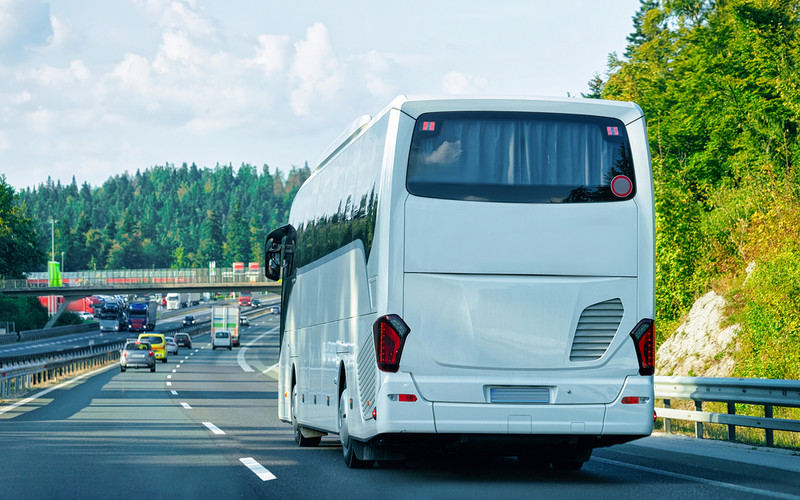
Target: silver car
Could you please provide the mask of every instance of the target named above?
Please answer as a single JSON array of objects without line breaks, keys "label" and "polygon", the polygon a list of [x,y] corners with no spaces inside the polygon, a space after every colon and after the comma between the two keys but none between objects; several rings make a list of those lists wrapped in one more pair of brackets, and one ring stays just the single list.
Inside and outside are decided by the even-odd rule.
[{"label": "silver car", "polygon": [[179,347],[174,338],[174,337],[169,336],[171,337],[165,337],[166,345],[166,349],[168,354],[178,354]]},{"label": "silver car", "polygon": [[120,354],[120,371],[125,372],[127,368],[150,368],[151,373],[156,371],[155,356],[151,346],[148,342],[135,340],[129,340],[125,345]]}]

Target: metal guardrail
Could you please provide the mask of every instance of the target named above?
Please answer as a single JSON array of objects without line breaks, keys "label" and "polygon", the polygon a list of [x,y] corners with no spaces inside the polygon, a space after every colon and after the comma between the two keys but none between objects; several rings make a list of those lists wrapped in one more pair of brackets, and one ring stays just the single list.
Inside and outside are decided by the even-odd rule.
[{"label": "metal guardrail", "polygon": [[98,330],[98,325],[96,321],[89,323],[84,323],[76,325],[69,325],[44,329],[28,330],[0,335],[0,345],[19,342],[44,339],[78,333],[83,333]]},{"label": "metal guardrail", "polygon": [[[31,354],[0,358],[0,399],[13,398],[34,388],[38,385],[55,380],[70,378],[83,370],[101,366],[118,360],[120,351],[130,336],[124,335],[88,346],[40,354]],[[210,320],[187,327],[182,326],[174,329],[160,330],[159,333],[187,332],[191,335],[209,328]]]},{"label": "metal guardrail", "polygon": [[119,356],[119,351],[124,344],[125,339],[113,339],[108,342],[34,356],[30,355],[0,359],[0,399],[12,398],[33,388],[37,385],[62,378],[70,378],[79,371],[100,366],[116,360]]},{"label": "metal guardrail", "polygon": [[[792,380],[690,377],[655,377],[655,398],[664,400],[664,407],[656,407],[656,416],[664,419],[664,428],[667,433],[671,431],[670,419],[695,422],[695,436],[703,439],[703,424],[708,423],[728,425],[728,440],[736,441],[736,426],[764,429],[766,446],[774,446],[773,430],[800,432],[800,420],[773,418],[773,407],[800,408],[800,381]],[[745,404],[762,406],[764,410],[764,417],[736,415],[736,404]],[[702,405],[706,402],[726,403],[728,413],[705,412]],[[671,408],[671,402],[676,399],[694,401],[695,411]]]}]

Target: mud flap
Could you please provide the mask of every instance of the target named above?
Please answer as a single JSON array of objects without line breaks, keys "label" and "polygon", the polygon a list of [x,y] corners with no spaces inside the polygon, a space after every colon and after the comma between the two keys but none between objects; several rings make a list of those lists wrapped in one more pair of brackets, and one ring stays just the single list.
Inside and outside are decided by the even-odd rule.
[{"label": "mud flap", "polygon": [[393,461],[405,459],[405,455],[402,451],[383,446],[372,444],[357,440],[351,439],[352,446],[357,458],[364,461],[380,460]]}]

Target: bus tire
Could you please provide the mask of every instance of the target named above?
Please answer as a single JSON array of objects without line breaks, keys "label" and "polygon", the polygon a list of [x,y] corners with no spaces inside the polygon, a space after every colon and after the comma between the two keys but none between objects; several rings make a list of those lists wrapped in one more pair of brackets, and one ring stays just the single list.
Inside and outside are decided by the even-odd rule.
[{"label": "bus tire", "polygon": [[294,435],[294,439],[297,445],[301,447],[314,447],[318,446],[321,440],[321,436],[311,437],[305,437],[302,432],[302,428],[299,424],[297,418],[298,396],[297,389],[297,385],[294,385],[292,389],[291,412],[291,418]]},{"label": "bus tire", "polygon": [[344,461],[348,468],[363,468],[370,467],[374,462],[359,459],[355,452],[353,441],[349,434],[347,421],[348,407],[348,392],[346,386],[341,393],[339,401],[338,418],[338,427],[343,456]]}]

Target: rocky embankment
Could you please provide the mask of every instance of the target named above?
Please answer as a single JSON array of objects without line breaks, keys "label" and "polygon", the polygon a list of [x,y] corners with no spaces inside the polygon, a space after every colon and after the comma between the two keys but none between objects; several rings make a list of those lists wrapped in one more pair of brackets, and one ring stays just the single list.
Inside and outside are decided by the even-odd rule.
[{"label": "rocky embankment", "polygon": [[731,377],[734,366],[733,354],[736,347],[735,340],[739,331],[739,325],[723,326],[726,300],[712,290],[696,301],[683,324],[677,329],[675,333],[660,346],[656,354],[656,375],[675,376]]}]

